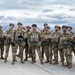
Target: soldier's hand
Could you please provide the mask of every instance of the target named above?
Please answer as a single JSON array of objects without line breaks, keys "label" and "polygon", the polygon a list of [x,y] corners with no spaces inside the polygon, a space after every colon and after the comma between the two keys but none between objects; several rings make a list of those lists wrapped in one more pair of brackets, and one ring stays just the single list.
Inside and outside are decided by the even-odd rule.
[{"label": "soldier's hand", "polygon": [[5,37],[7,37],[6,33],[4,36]]},{"label": "soldier's hand", "polygon": [[51,39],[54,40],[54,37],[52,35]]},{"label": "soldier's hand", "polygon": [[49,37],[45,37],[45,39],[49,39]]},{"label": "soldier's hand", "polygon": [[30,48],[30,44],[28,44],[29,49]]},{"label": "soldier's hand", "polygon": [[75,38],[71,37],[71,41],[72,40]]},{"label": "soldier's hand", "polygon": [[10,38],[13,36],[11,35],[7,36]]}]

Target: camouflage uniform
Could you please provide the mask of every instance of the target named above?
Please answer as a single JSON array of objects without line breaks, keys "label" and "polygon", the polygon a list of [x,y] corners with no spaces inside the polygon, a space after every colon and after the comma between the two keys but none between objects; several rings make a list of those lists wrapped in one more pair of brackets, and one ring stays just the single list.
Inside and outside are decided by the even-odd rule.
[{"label": "camouflage uniform", "polygon": [[[44,29],[40,31],[41,34],[41,36],[44,31],[45,33],[45,27],[49,25],[46,23],[44,25]],[[44,59],[44,51],[43,46],[41,46],[42,48],[42,59]]]},{"label": "camouflage uniform", "polygon": [[25,33],[27,32],[25,32],[21,29],[22,30],[16,29],[14,35],[15,33],[14,40],[16,44],[15,46],[16,52],[19,45],[19,54],[21,61],[21,63],[24,63],[23,58],[23,51],[25,47],[26,44],[25,39],[28,38],[27,34]]},{"label": "camouflage uniform", "polygon": [[[50,36],[51,38],[51,32],[50,31],[46,31],[42,33],[42,46],[44,50],[46,57],[47,61],[44,63],[48,63],[50,59],[50,64],[52,64],[52,50],[51,45],[51,41]],[[45,37],[48,37],[48,39],[45,39]]]},{"label": "camouflage uniform", "polygon": [[75,32],[73,36],[72,35],[73,39],[72,41],[73,45],[73,51],[75,56]]},{"label": "camouflage uniform", "polygon": [[[9,48],[12,41],[11,41],[13,37],[14,29],[10,30],[12,29],[10,29],[6,31],[5,34],[5,39],[4,43],[6,47],[5,56],[5,61],[3,62],[7,62],[7,58],[9,53]],[[12,46],[12,51],[14,50]],[[9,38],[9,36],[10,36],[10,37]],[[13,53],[14,52],[12,52],[12,53]]]},{"label": "camouflage uniform", "polygon": [[0,32],[0,43],[1,55],[1,59],[5,59],[3,58],[4,48],[4,33],[1,29]]},{"label": "camouflage uniform", "polygon": [[[61,36],[60,39],[60,46],[62,53],[62,65],[67,66],[69,68],[73,67],[72,66],[72,49],[70,45],[71,41],[70,43],[70,35],[66,32],[63,31]],[[64,55],[66,58],[66,65],[64,65]]]},{"label": "camouflage uniform", "polygon": [[[72,27],[70,26],[68,26],[68,33],[70,37],[71,37],[75,34],[72,32]],[[71,38],[71,42],[73,52],[75,53],[74,46],[74,42]]]},{"label": "camouflage uniform", "polygon": [[[36,57],[36,52],[35,54],[36,50],[37,48],[38,55],[41,62],[42,60],[41,48],[40,50],[41,46],[40,40],[41,42],[39,32],[35,31],[34,33],[33,30],[30,34],[29,38],[30,42],[30,48],[32,53],[31,58],[32,56],[32,63],[33,63],[37,62],[35,61]],[[34,39],[39,38],[36,40]]]},{"label": "camouflage uniform", "polygon": [[60,32],[58,31],[56,31],[52,33],[52,35],[54,38],[55,39],[51,40],[52,44],[52,48],[54,55],[54,60],[55,60],[54,64],[58,64],[58,46],[60,38]]},{"label": "camouflage uniform", "polygon": [[[27,43],[28,39],[26,39],[26,43],[25,50],[26,48],[25,53],[25,57],[24,61],[25,61],[29,60],[27,59],[31,57],[31,51],[29,47],[28,46],[28,41]],[[30,31],[31,27],[29,26],[27,26],[27,31],[26,31],[28,38],[30,34]],[[28,55],[29,55],[29,56],[28,57]]]}]

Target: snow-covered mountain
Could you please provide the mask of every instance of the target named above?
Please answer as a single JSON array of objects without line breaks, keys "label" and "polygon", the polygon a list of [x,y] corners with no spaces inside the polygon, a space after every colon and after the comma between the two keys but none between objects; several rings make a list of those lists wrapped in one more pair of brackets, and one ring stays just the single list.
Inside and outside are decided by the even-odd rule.
[{"label": "snow-covered mountain", "polygon": [[[5,22],[1,23],[1,24],[3,27],[4,32],[5,30],[9,29],[9,23]],[[37,23],[37,29],[38,31],[42,29],[43,29],[43,24],[39,23]],[[71,25],[73,27],[73,31],[75,31],[75,23],[70,23],[66,25]],[[54,30],[54,26],[56,25],[51,25],[49,24],[50,27],[53,32]],[[15,23],[14,22],[15,28],[17,28],[17,24]],[[25,24],[24,26],[30,25],[31,26],[33,24]],[[60,26],[61,26],[61,25],[60,24]]]}]

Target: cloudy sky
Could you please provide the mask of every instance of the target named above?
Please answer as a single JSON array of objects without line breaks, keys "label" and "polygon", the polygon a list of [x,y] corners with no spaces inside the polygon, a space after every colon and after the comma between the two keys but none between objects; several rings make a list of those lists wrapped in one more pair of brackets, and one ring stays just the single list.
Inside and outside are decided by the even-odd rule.
[{"label": "cloudy sky", "polygon": [[73,24],[71,23],[75,24],[75,0],[0,0],[0,23],[4,22],[8,22],[8,23],[12,22],[13,23],[17,23],[19,21],[23,23],[24,24],[29,24],[38,23],[39,27],[41,25],[39,24],[47,23],[51,25],[55,25],[57,24],[61,25],[66,24]]}]

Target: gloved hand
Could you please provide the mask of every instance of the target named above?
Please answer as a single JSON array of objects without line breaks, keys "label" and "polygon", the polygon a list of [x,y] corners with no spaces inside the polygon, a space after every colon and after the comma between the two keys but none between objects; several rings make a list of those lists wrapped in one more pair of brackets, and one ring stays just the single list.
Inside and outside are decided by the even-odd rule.
[{"label": "gloved hand", "polygon": [[15,46],[15,43],[13,42],[10,44],[13,46]]},{"label": "gloved hand", "polygon": [[4,40],[6,40],[6,37],[4,37]]},{"label": "gloved hand", "polygon": [[23,38],[23,36],[21,35],[19,35],[18,38]]}]

